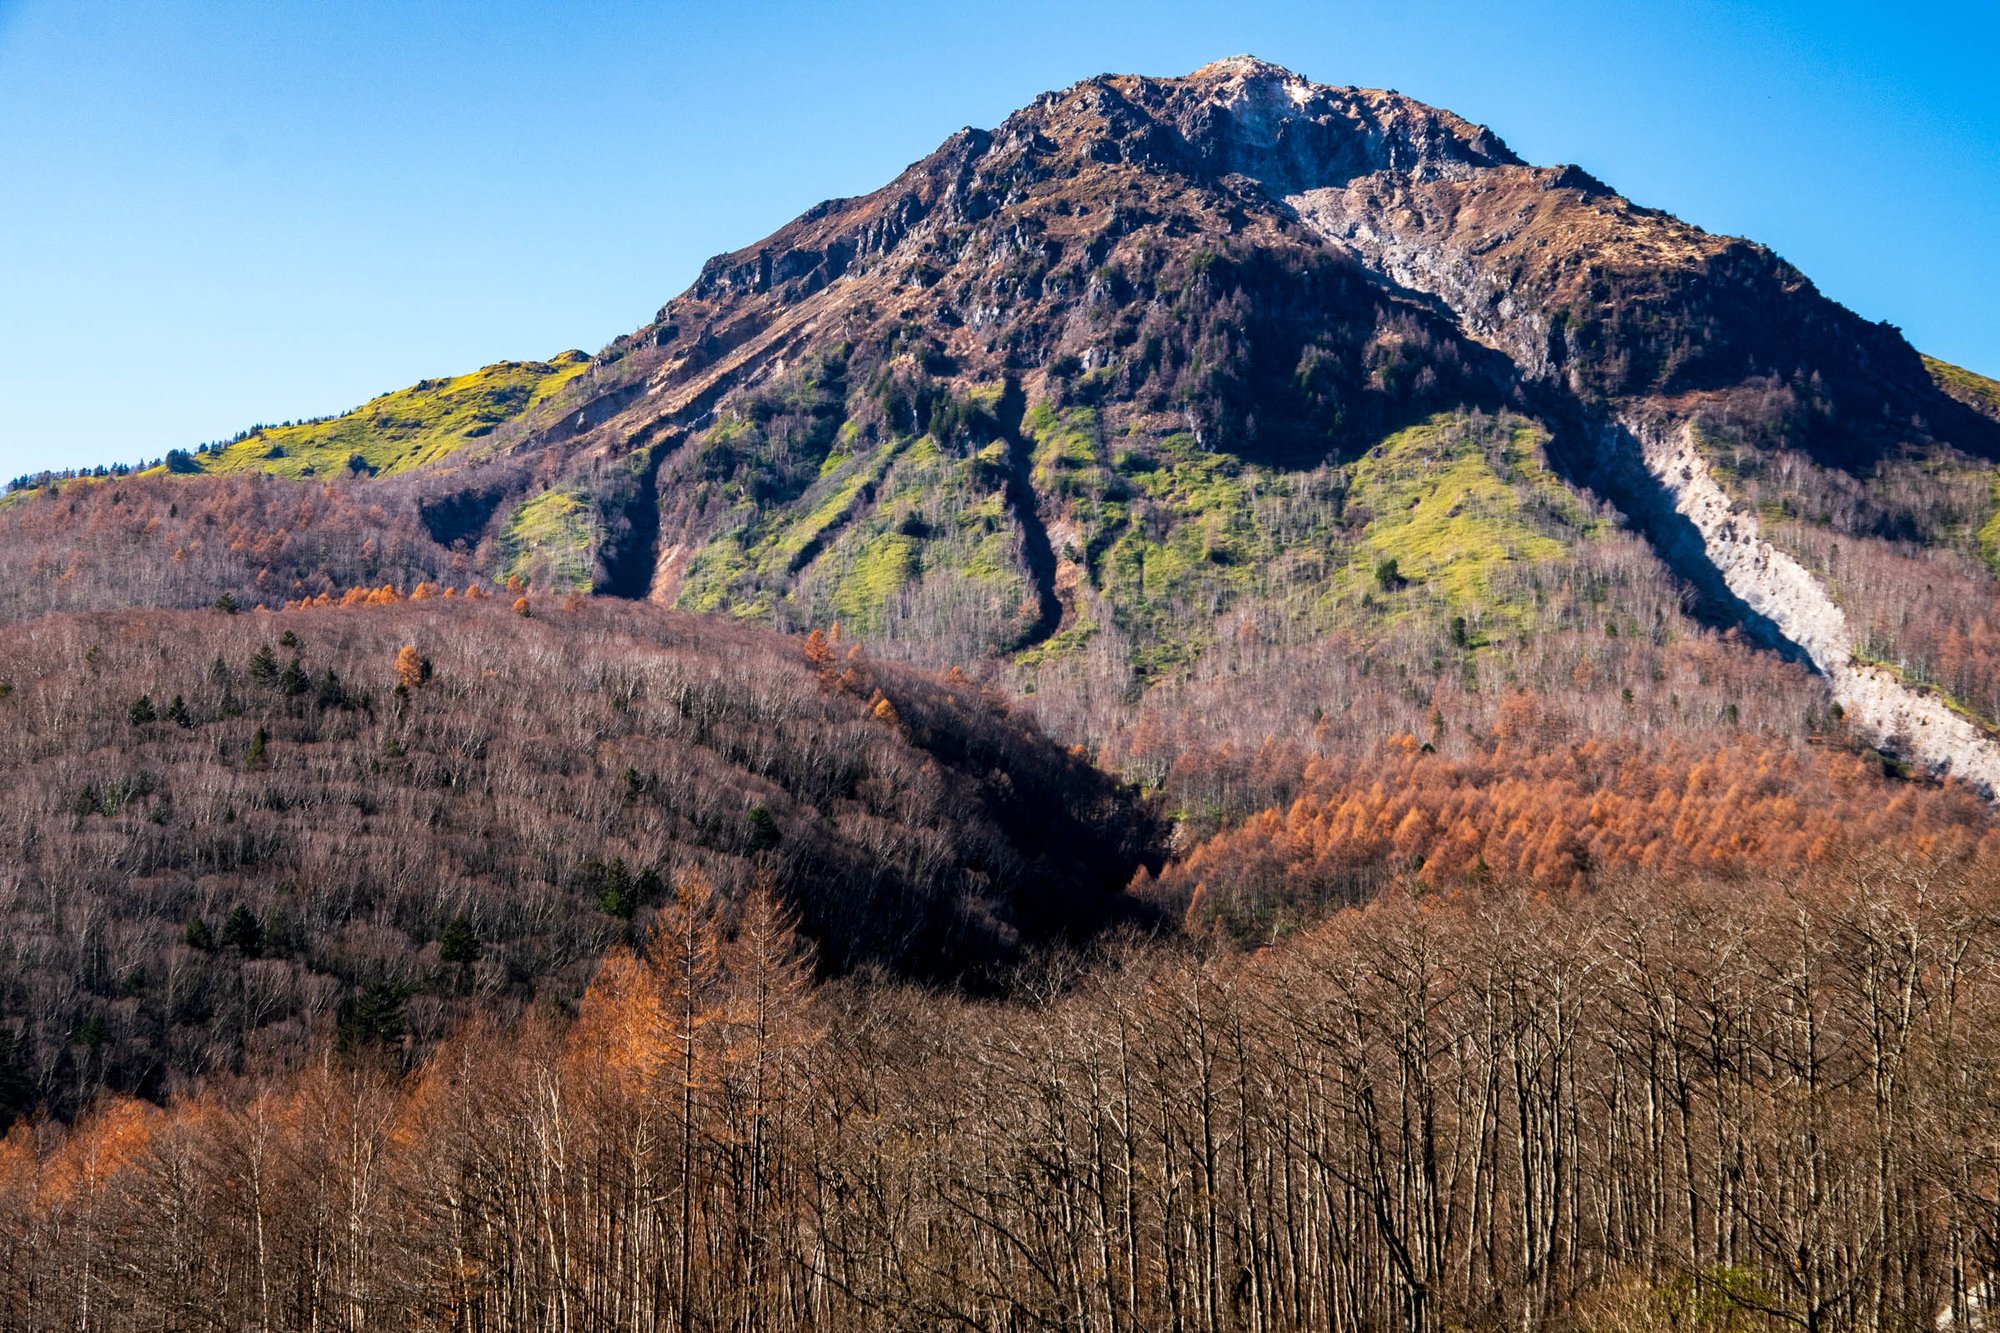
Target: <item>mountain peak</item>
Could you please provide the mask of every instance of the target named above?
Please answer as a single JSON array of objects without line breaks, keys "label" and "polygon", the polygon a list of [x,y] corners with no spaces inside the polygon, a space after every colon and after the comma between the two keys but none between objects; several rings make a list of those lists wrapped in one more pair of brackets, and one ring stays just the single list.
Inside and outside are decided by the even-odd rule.
[{"label": "mountain peak", "polygon": [[1186,78],[1190,81],[1217,82],[1230,80],[1271,79],[1310,86],[1309,81],[1287,68],[1246,53],[1225,57],[1208,63],[1191,72]]},{"label": "mountain peak", "polygon": [[1239,112],[1254,109],[1269,119],[1280,120],[1306,115],[1322,93],[1333,92],[1284,67],[1248,54],[1227,57],[1204,65],[1181,80],[1170,81],[1199,89],[1210,101]]},{"label": "mountain peak", "polygon": [[1418,179],[1462,175],[1484,167],[1524,165],[1492,132],[1455,114],[1390,90],[1320,84],[1294,71],[1244,53],[1213,61],[1180,78],[1112,78],[1102,82],[1119,98],[1129,98],[1143,116],[1185,144],[1190,154],[1179,165],[1198,164],[1213,173],[1242,175],[1259,181],[1276,196],[1327,185],[1343,185],[1355,177],[1389,169]]},{"label": "mountain peak", "polygon": [[[1489,580],[1496,561],[1543,565],[1580,546],[1590,502],[1617,506],[1717,619],[1820,666],[1886,740],[1911,733],[1900,687],[1850,671],[1847,644],[1885,638],[1812,589],[1813,549],[1796,558],[1723,535],[1750,531],[1758,495],[1695,490],[1701,441],[1721,437],[1748,457],[1784,447],[1840,469],[1821,489],[1842,495],[1888,453],[1966,443],[2000,457],[1993,426],[1943,395],[1901,338],[1834,306],[1770,252],[1638,207],[1577,168],[1531,168],[1482,125],[1393,90],[1322,84],[1245,53],[1170,78],[1105,73],[1040,96],[991,130],[963,130],[872,194],[823,202],[762,240],[716,259],[647,326],[583,364],[552,362],[473,401],[436,384],[340,420],[327,439],[257,436],[220,461],[265,474],[389,483],[410,463],[396,534],[416,534],[405,581],[460,582],[474,565],[542,588],[586,588],[808,627],[839,621],[895,653],[1019,664],[1070,654],[1092,634],[1135,680],[1162,680],[1219,650],[1212,607],[1248,622],[1308,604],[1321,627],[1389,634],[1396,598],[1514,632],[1535,613]],[[296,559],[215,590],[245,602],[271,586],[297,595],[382,579],[377,541],[340,577]],[[1403,484],[1437,457],[1463,473],[1419,537],[1425,499]],[[1975,736],[1949,762],[2000,791],[2000,753]],[[1275,523],[1248,497],[1298,488],[1306,520]],[[1546,439],[1539,491],[1513,482],[1534,460],[1507,441]],[[1839,532],[1842,557],[1891,527],[1879,515]],[[1268,566],[1300,580],[1272,602],[1249,573]],[[1714,521],[1691,532],[1675,506],[1690,495]],[[1953,729],[1949,716],[1911,713],[1933,737]],[[1941,545],[1961,538],[1896,518]],[[1776,592],[1751,580],[1789,570]],[[1892,745],[1928,763],[1941,751]]]}]

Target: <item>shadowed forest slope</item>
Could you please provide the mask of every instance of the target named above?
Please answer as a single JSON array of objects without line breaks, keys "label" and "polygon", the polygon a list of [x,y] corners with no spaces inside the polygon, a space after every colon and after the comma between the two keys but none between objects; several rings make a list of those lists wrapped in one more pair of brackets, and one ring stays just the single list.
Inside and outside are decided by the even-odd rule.
[{"label": "shadowed forest slope", "polygon": [[1020,950],[1092,933],[1135,912],[1119,892],[1149,850],[1153,817],[1122,788],[1049,742],[978,686],[873,663],[841,644],[815,664],[796,641],[647,607],[531,599],[515,612],[503,601],[435,598],[392,606],[272,614],[140,613],[43,617],[0,640],[0,755],[14,792],[0,822],[0,1019],[35,1100],[73,1109],[104,1085],[157,1093],[190,1077],[299,1058],[321,1036],[428,1044],[459,1016],[572,1000],[606,948],[644,928],[674,877],[702,873],[729,902],[761,882],[794,907],[830,972],[866,966],[977,987],[1001,980]]}]

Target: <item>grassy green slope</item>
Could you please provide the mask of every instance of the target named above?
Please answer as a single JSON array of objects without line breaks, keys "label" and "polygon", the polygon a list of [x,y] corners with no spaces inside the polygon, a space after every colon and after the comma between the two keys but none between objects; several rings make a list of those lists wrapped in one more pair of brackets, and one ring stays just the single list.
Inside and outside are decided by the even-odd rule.
[{"label": "grassy green slope", "polygon": [[[1988,416],[2000,421],[2000,382],[1925,355],[1922,360],[1933,379],[1946,394]],[[1980,555],[1996,574],[2000,574],[2000,476],[1992,481],[1994,504],[1992,515],[1977,532],[1977,543]]]},{"label": "grassy green slope", "polygon": [[592,554],[596,537],[592,509],[586,498],[569,490],[550,490],[528,500],[517,508],[501,533],[502,580],[518,579],[531,586],[547,590],[588,592],[592,585]]},{"label": "grassy green slope", "polygon": [[1539,465],[1539,429],[1525,422],[1507,422],[1476,430],[1457,418],[1438,418],[1390,437],[1352,465],[1348,498],[1350,516],[1369,515],[1351,575],[1374,578],[1387,561],[1395,561],[1395,579],[1429,585],[1455,610],[1505,611],[1506,602],[1495,596],[1495,577],[1508,565],[1560,559],[1566,552],[1566,538],[1587,535],[1591,525],[1568,491]]},{"label": "grassy green slope", "polygon": [[[1540,428],[1525,420],[1443,413],[1388,437],[1353,462],[1296,471],[1259,467],[1203,450],[1187,435],[1112,449],[1108,467],[1093,469],[1078,441],[1077,420],[1040,421],[1038,458],[1064,471],[1093,583],[1140,645],[1137,664],[1149,674],[1190,661],[1204,649],[1219,612],[1238,603],[1259,607],[1264,618],[1305,622],[1317,630],[1388,623],[1416,610],[1457,613],[1494,627],[1513,621],[1527,595],[1514,574],[1566,556],[1572,543],[1593,536],[1595,525],[1573,494],[1539,462]],[[1106,485],[1092,486],[1093,471],[1102,471]]]},{"label": "grassy green slope", "polygon": [[[1021,422],[1027,479],[1048,536],[1068,610],[1060,632],[1021,658],[1032,666],[1078,649],[1106,622],[1119,627],[1140,676],[1157,679],[1190,665],[1211,647],[1221,618],[1235,607],[1266,623],[1292,623],[1309,633],[1386,628],[1413,616],[1446,624],[1456,617],[1474,637],[1513,633],[1535,609],[1539,570],[1565,562],[1577,544],[1598,537],[1598,521],[1541,462],[1542,429],[1522,417],[1443,412],[1387,437],[1358,457],[1301,468],[1274,467],[1206,449],[1189,433],[1107,432],[1096,410],[1037,404]],[[698,547],[676,594],[681,607],[798,625],[840,622],[863,633],[920,638],[941,628],[926,616],[988,624],[991,650],[1003,652],[1033,609],[1020,528],[1003,492],[1010,464],[1006,443],[901,435],[864,443],[844,426],[817,460],[817,474],[791,494],[753,500],[754,485],[737,481],[734,513]],[[730,455],[734,467],[771,449],[748,422],[731,418],[712,429],[701,448]]]},{"label": "grassy green slope", "polygon": [[876,630],[893,596],[917,580],[962,582],[967,597],[1011,609],[1025,594],[1015,554],[1016,539],[1000,493],[998,445],[973,458],[948,455],[930,436],[901,436],[849,453],[844,438],[825,461],[820,479],[789,505],[763,512],[746,509],[746,520],[724,531],[699,552],[679,596],[680,606],[697,610],[727,609],[741,617],[767,616],[781,598],[794,616],[820,624],[836,619],[856,629]]},{"label": "grassy green slope", "polygon": [[1922,360],[1933,379],[1945,393],[1987,415],[2000,419],[2000,382],[1925,355]]},{"label": "grassy green slope", "polygon": [[548,397],[583,371],[590,361],[585,354],[571,350],[549,362],[502,362],[465,375],[422,381],[409,388],[385,394],[348,413],[319,422],[262,429],[219,450],[193,456],[198,469],[212,473],[260,472],[293,478],[342,476],[355,464],[372,475],[391,475],[437,461],[471,444]]}]

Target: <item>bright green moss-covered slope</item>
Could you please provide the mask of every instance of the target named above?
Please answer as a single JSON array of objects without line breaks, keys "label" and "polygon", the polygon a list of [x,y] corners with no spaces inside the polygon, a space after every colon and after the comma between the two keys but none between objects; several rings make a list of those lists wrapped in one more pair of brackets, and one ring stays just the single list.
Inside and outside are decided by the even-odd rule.
[{"label": "bright green moss-covered slope", "polygon": [[2000,382],[1925,355],[1922,360],[1933,379],[1947,394],[1988,415],[2000,418]]},{"label": "bright green moss-covered slope", "polygon": [[518,580],[530,586],[552,590],[587,591],[592,587],[594,532],[591,507],[586,499],[568,490],[550,490],[525,501],[513,514],[500,536],[503,580]]},{"label": "bright green moss-covered slope", "polygon": [[387,476],[434,462],[468,446],[555,393],[589,365],[584,353],[571,351],[548,362],[502,362],[465,375],[422,381],[412,387],[383,395],[350,412],[319,422],[262,429],[221,449],[192,457],[195,467],[215,474],[251,471],[294,478],[339,476],[354,471]]},{"label": "bright green moss-covered slope", "polygon": [[1367,516],[1353,571],[1381,583],[1427,585],[1455,610],[1504,610],[1504,602],[1493,597],[1495,576],[1508,565],[1561,559],[1568,539],[1586,535],[1589,525],[1570,493],[1539,465],[1539,429],[1525,422],[1489,422],[1480,427],[1449,415],[1397,433],[1358,460],[1351,469],[1348,502],[1350,517]]}]

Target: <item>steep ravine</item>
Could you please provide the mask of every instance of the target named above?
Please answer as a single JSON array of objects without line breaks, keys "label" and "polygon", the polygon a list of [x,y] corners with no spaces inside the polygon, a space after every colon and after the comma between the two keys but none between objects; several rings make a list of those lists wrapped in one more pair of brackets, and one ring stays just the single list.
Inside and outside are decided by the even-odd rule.
[{"label": "steep ravine", "polygon": [[1008,646],[1008,652],[1021,652],[1047,641],[1060,627],[1066,609],[1057,588],[1057,560],[1032,479],[1032,443],[1023,435],[1022,424],[1025,411],[1025,396],[1018,382],[1010,377],[997,407],[998,426],[1007,451],[1007,467],[1004,492],[1005,502],[1021,532],[1023,561],[1036,613]]},{"label": "steep ravine", "polygon": [[[1991,797],[2000,798],[2000,746],[1977,724],[1951,710],[1939,697],[1907,685],[1888,669],[1856,661],[1847,616],[1812,572],[1764,538],[1754,517],[1733,505],[1695,446],[1691,425],[1677,418],[1624,413],[1600,434],[1596,467],[1603,481],[1626,480],[1618,498],[1670,565],[1697,582],[1727,589],[1728,614],[1775,649],[1802,654],[1824,677],[1854,730],[1887,752],[1972,784]],[[1508,355],[1526,381],[1569,394],[1568,377],[1550,360],[1547,322],[1530,303],[1516,301],[1503,280],[1477,262],[1478,243],[1451,236],[1448,222],[1430,218],[1428,243],[1420,244],[1391,222],[1383,201],[1362,188],[1318,188],[1285,197],[1295,216],[1327,240],[1355,252],[1397,284],[1432,297],[1449,309],[1467,335]],[[1422,201],[1405,193],[1398,202],[1405,208],[1422,208]],[[1561,173],[1548,172],[1548,187],[1560,185]]]},{"label": "steep ravine", "polygon": [[1939,697],[1906,685],[1889,669],[1855,660],[1848,618],[1818,579],[1800,563],[1764,538],[1754,517],[1735,507],[1701,456],[1689,423],[1624,419],[1619,424],[1638,445],[1644,467],[1672,496],[1675,510],[1700,534],[1706,556],[1734,595],[1796,645],[1827,678],[1851,726],[1888,751],[1970,783],[1991,796],[2000,795],[2000,746],[1972,721],[1953,711]]}]

